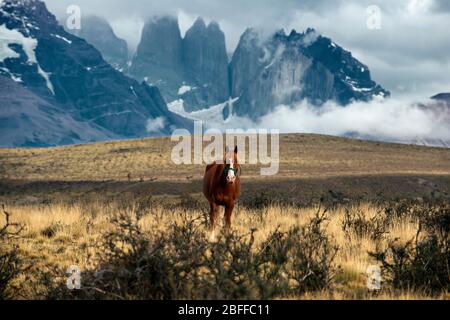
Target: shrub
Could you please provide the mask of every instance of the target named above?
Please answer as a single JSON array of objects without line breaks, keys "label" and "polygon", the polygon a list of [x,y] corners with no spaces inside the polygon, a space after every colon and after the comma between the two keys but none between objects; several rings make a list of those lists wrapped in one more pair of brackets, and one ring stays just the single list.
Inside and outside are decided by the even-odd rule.
[{"label": "shrub", "polygon": [[260,210],[265,209],[271,205],[271,204],[275,204],[274,203],[273,197],[269,192],[263,191],[259,193],[258,193],[254,196],[248,199],[244,199],[242,203],[245,208],[251,209],[255,209]]},{"label": "shrub", "polygon": [[23,269],[23,263],[18,253],[17,246],[10,243],[13,238],[19,235],[23,229],[23,226],[10,221],[11,214],[5,210],[4,204],[2,206],[2,210],[5,217],[5,224],[0,229],[0,300],[11,299],[17,295],[17,291],[11,286],[12,281],[20,274]]},{"label": "shrub", "polygon": [[59,223],[53,223],[41,230],[41,235],[42,235],[48,238],[53,238],[57,233],[63,229],[63,225]]},{"label": "shrub", "polygon": [[322,290],[331,285],[335,270],[334,259],[337,249],[322,231],[326,213],[319,213],[306,225],[293,227],[284,233],[276,229],[259,245],[255,244],[255,229],[243,235],[232,232],[221,234],[217,242],[210,243],[203,232],[204,228],[201,217],[174,224],[164,232],[143,233],[139,225],[139,217],[123,213],[113,219],[115,229],[104,235],[103,240],[98,245],[98,269],[85,271],[82,275],[82,290],[71,292],[63,289],[64,284],[51,288],[47,294],[47,298],[139,299],[268,299],[309,291]]},{"label": "shrub", "polygon": [[415,238],[403,244],[396,240],[391,240],[385,250],[371,253],[368,253],[376,260],[382,264],[383,276],[387,282],[395,288],[404,289],[421,290],[432,294],[436,294],[450,291],[450,205],[441,205],[425,204],[420,207],[416,206],[410,211],[419,218],[419,228]]},{"label": "shrub", "polygon": [[355,236],[359,238],[367,237],[374,241],[378,241],[382,240],[387,233],[392,221],[385,215],[386,211],[384,212],[379,212],[372,217],[367,217],[367,215],[361,207],[358,206],[356,207],[345,208],[345,213],[342,222],[342,228],[347,238],[351,238]]},{"label": "shrub", "polygon": [[276,231],[269,236],[263,244],[261,253],[262,261],[270,265],[267,279],[271,279],[274,275],[286,275],[285,278],[291,286],[286,290],[283,289],[284,285],[276,291],[280,293],[290,293],[299,294],[309,291],[318,291],[328,288],[331,284],[337,269],[334,264],[334,259],[338,249],[328,238],[325,234],[323,229],[323,225],[326,220],[325,216],[326,210],[322,214],[319,210],[309,223],[303,226],[296,226],[291,228],[288,232],[282,233]]}]

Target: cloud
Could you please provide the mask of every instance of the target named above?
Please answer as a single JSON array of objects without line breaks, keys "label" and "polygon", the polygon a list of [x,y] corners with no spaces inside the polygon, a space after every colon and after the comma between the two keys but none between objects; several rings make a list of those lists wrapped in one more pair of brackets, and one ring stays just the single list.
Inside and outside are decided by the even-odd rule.
[{"label": "cloud", "polygon": [[437,105],[427,100],[420,103],[405,99],[387,99],[377,98],[370,102],[355,102],[345,107],[329,102],[320,107],[314,106],[304,102],[292,107],[280,105],[271,113],[254,122],[247,118],[233,116],[224,123],[220,121],[208,121],[205,125],[209,128],[224,130],[232,128],[245,130],[252,129],[276,129],[283,133],[312,133],[339,136],[351,136],[384,141],[410,143],[434,143],[444,141],[450,146],[450,107],[442,105]]},{"label": "cloud", "polygon": [[147,132],[152,133],[157,132],[163,129],[164,129],[165,125],[166,125],[166,121],[165,117],[160,116],[162,117],[153,118],[147,120],[147,123],[146,128]]},{"label": "cloud", "polygon": [[286,106],[280,106],[272,113],[263,117],[257,125],[267,128],[275,128],[281,124],[280,132],[299,132],[325,134],[340,136],[351,135],[380,139],[381,140],[405,142],[431,140],[450,140],[450,108],[441,114],[435,112],[431,109],[404,100],[384,99],[382,100],[375,100],[369,103],[356,102],[346,107],[339,106],[333,103],[328,103],[319,108],[302,103],[292,109]]}]

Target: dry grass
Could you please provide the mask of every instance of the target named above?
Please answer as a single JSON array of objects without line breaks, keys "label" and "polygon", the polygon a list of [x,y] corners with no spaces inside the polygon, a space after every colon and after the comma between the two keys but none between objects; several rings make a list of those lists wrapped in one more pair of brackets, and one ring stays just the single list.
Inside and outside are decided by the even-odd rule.
[{"label": "dry grass", "polygon": [[[96,268],[95,249],[90,246],[112,228],[109,218],[118,212],[123,210],[113,203],[107,204],[94,203],[89,205],[77,204],[71,205],[55,204],[48,206],[12,206],[7,209],[13,213],[13,220],[26,226],[19,245],[21,255],[32,262],[32,269],[16,280],[22,295],[27,298],[35,298],[33,294],[34,290],[26,280],[33,279],[33,272],[49,266],[55,266],[65,269],[72,265],[76,265],[83,269]],[[368,252],[387,245],[386,240],[382,239],[378,243],[367,237],[359,237],[353,234],[346,234],[341,227],[345,212],[344,208],[329,211],[326,232],[339,247],[336,262],[341,269],[331,290],[324,292],[311,292],[302,296],[286,297],[291,299],[431,299],[417,292],[408,292],[385,290],[378,294],[371,294],[366,287],[366,268],[375,262],[369,258]],[[239,233],[248,233],[250,229],[256,228],[255,240],[258,244],[264,239],[278,226],[282,232],[295,225],[305,224],[318,211],[317,207],[301,209],[290,207],[282,207],[274,205],[265,209],[255,210],[238,208],[234,216],[234,229]],[[143,212],[144,216],[140,221],[143,230],[165,230],[173,222],[181,223],[187,218],[203,217],[204,212],[200,210],[186,210],[182,208],[167,209],[160,206],[152,206]],[[417,222],[403,219],[395,222],[389,230],[389,236],[405,241],[413,239],[417,232]],[[367,217],[379,214],[380,209],[369,204],[362,204],[360,208]],[[131,206],[125,211],[130,215],[135,215],[138,209]],[[445,295],[432,298],[445,299],[450,297]],[[204,232],[208,232],[205,225]]]},{"label": "dry grass", "polygon": [[[170,158],[173,142],[168,138],[148,138],[52,148],[0,149],[0,202],[7,204],[7,210],[13,213],[13,220],[27,225],[22,238],[18,239],[20,252],[32,267],[15,282],[24,297],[36,298],[32,282],[38,271],[51,266],[65,268],[77,264],[81,269],[96,268],[94,243],[113,227],[109,219],[123,209],[129,214],[144,213],[141,223],[145,230],[166,230],[173,221],[182,222],[184,218],[203,217],[207,206],[201,193],[201,181],[204,170],[202,165],[174,165]],[[327,203],[358,206],[366,219],[378,215],[381,210],[374,202],[406,199],[450,201],[450,149],[434,148],[373,142],[316,135],[290,134],[280,136],[280,173],[273,177],[261,177],[257,165],[243,165],[242,192],[240,203],[233,216],[233,226],[238,233],[248,233],[250,229],[257,228],[256,241],[260,242],[279,225],[282,231],[292,226],[305,223],[317,209],[316,205],[323,196]],[[410,292],[385,290],[375,296],[366,290],[366,268],[373,263],[367,252],[387,245],[385,238],[377,242],[368,236],[347,235],[341,228],[346,209],[338,206],[328,212],[327,232],[340,248],[335,262],[342,268],[331,289],[325,292],[312,292],[288,298],[297,299],[424,299],[431,298],[418,292]],[[389,226],[389,236],[404,241],[413,239],[417,232],[417,222],[404,218]],[[268,209],[251,209],[263,193],[270,200]],[[191,207],[183,203],[184,199],[193,200],[198,204]],[[149,196],[153,204],[144,202]],[[450,298],[444,295],[432,298]]]},{"label": "dry grass", "polygon": [[[201,179],[203,172],[203,166],[190,165],[176,166],[171,162],[171,151],[176,142],[171,142],[169,138],[164,137],[99,143],[51,148],[28,148],[0,149],[0,179],[47,181],[102,181],[106,180],[127,181],[129,172],[133,181],[138,181],[141,177],[147,180],[156,178],[160,181],[185,181],[187,176],[192,176],[192,179]],[[280,135],[280,171],[276,178],[322,178],[342,176],[383,175],[450,175],[450,149],[422,147],[418,146],[374,142],[318,135],[300,134]],[[259,167],[255,165],[245,165],[245,177],[251,179],[259,178]]]},{"label": "dry grass", "polygon": [[[374,201],[380,197],[386,200],[445,197],[450,200],[450,149],[434,148],[373,142],[317,135],[291,134],[280,136],[280,171],[276,176],[264,177],[259,175],[260,165],[243,164],[241,201],[247,202],[264,192],[286,204],[295,204],[309,205],[312,199],[316,202],[331,190],[345,198],[358,201]],[[123,196],[137,198],[150,195],[168,203],[187,195],[201,198],[202,178],[204,171],[204,165],[174,165],[171,160],[171,151],[175,143],[168,138],[149,138],[50,148],[12,149],[0,149],[0,202],[13,204],[63,202],[100,198],[106,201]]]}]

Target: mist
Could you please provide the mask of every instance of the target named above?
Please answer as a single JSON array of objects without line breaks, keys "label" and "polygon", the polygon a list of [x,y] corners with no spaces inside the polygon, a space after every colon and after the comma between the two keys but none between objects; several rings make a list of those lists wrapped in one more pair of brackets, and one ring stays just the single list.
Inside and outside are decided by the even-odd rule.
[{"label": "mist", "polygon": [[209,121],[207,125],[210,128],[218,128],[224,130],[232,128],[237,128],[245,130],[252,129],[276,129],[283,133],[311,133],[338,136],[345,136],[390,142],[427,144],[450,145],[450,107],[445,105],[427,100],[417,102],[405,99],[383,98],[377,98],[370,102],[355,102],[344,107],[332,102],[328,102],[319,107],[310,104],[305,101],[292,107],[280,105],[271,113],[264,116],[257,121],[252,121],[248,118],[233,116],[224,123],[219,121]]}]

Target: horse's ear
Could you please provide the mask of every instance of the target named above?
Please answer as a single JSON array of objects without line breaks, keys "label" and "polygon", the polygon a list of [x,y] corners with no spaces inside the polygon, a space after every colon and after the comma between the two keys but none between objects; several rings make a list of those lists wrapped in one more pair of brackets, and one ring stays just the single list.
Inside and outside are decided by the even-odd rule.
[{"label": "horse's ear", "polygon": [[236,153],[237,155],[238,151],[238,146],[235,146],[234,153]]}]

